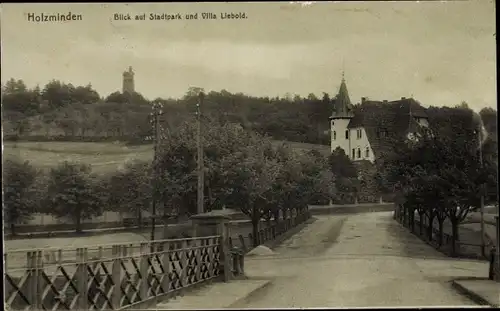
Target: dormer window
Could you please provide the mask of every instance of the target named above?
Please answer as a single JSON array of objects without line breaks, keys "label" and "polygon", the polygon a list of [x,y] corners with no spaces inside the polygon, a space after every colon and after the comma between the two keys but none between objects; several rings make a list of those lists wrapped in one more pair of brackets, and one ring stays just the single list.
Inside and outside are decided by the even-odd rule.
[{"label": "dormer window", "polygon": [[381,129],[377,131],[377,138],[383,138],[388,136],[388,131],[385,129]]}]

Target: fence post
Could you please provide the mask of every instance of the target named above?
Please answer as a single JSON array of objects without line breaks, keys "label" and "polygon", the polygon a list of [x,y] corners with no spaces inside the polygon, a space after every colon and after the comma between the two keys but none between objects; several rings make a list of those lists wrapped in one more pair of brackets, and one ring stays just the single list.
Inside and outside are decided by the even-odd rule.
[{"label": "fence post", "polygon": [[229,227],[229,220],[231,220],[227,217],[220,220],[219,227],[220,233],[222,240],[222,259],[224,267],[223,266],[224,272],[224,281],[227,282],[230,280],[231,276],[231,269],[230,262],[231,258],[230,249],[228,243],[228,238],[230,234]]},{"label": "fence post", "polygon": [[241,234],[238,236],[241,246],[241,247],[244,253],[245,251],[246,253],[247,248],[245,244],[244,238]]},{"label": "fence post", "polygon": [[187,274],[188,270],[187,251],[187,241],[182,239],[181,244],[181,249],[177,252],[180,252],[180,260],[179,262],[182,268],[181,274],[180,276],[180,280],[183,287],[187,285]]},{"label": "fence post", "polygon": [[242,253],[238,256],[240,256],[240,262],[239,260],[240,266],[240,274],[243,275],[244,275],[244,253]]},{"label": "fence post", "polygon": [[220,262],[222,263],[223,279],[226,282],[230,280],[231,276],[231,271],[232,269],[230,265],[231,256],[230,252],[229,241],[230,233],[229,222],[231,218],[228,216],[224,215],[214,212],[209,212],[211,213],[200,214],[192,216],[191,218],[193,221],[193,225],[198,227],[197,229],[207,235],[216,235],[220,236]]},{"label": "fence post", "polygon": [[[140,246],[140,264],[138,273],[142,279],[140,285],[139,293],[141,300],[142,301],[146,300],[148,295],[149,279],[148,270],[149,262],[148,262],[150,254],[148,248],[148,243],[141,243]],[[151,242],[152,246],[153,242]]]},{"label": "fence post", "polygon": [[203,244],[201,238],[200,240],[194,240],[195,243],[193,251],[195,252],[196,261],[196,265],[195,269],[196,273],[196,280],[199,281],[201,280],[201,275],[202,259],[201,255],[202,249]]},{"label": "fence post", "polygon": [[120,245],[113,245],[112,250],[113,263],[112,266],[112,281],[114,285],[111,301],[112,306],[113,310],[119,309],[121,306],[121,252]]},{"label": "fence post", "polygon": [[78,295],[79,293],[78,302],[78,309],[83,310],[88,310],[88,279],[87,266],[88,256],[86,248],[77,248],[77,277]]},{"label": "fence post", "polygon": [[499,216],[495,216],[496,228],[496,275],[496,281],[500,281],[500,220]]},{"label": "fence post", "polygon": [[36,252],[36,256],[35,260],[37,269],[35,270],[37,271],[36,275],[37,291],[38,295],[40,295],[37,299],[37,304],[41,309],[43,306],[43,302],[41,299],[41,294],[43,290],[41,281],[42,277],[42,275],[44,272],[43,255],[43,251],[38,251]]},{"label": "fence post", "polygon": [[170,257],[169,259],[170,251],[170,246],[168,242],[164,242],[163,247],[163,252],[162,263],[164,274],[163,280],[161,286],[163,289],[164,293],[165,293],[169,292],[170,288]]},{"label": "fence post", "polygon": [[27,257],[28,269],[30,275],[29,279],[27,283],[28,286],[27,295],[31,305],[31,310],[40,310],[42,306],[41,296],[42,290],[40,282],[41,276],[43,272],[43,264],[42,251],[32,251],[27,253]]}]

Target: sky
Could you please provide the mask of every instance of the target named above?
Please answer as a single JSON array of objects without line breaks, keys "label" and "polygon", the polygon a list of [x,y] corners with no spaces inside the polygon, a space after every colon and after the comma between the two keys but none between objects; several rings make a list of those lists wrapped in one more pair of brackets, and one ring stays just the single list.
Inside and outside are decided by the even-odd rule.
[{"label": "sky", "polygon": [[[287,93],[307,96],[310,92],[320,96],[323,91],[335,96],[340,85],[343,70],[352,102],[359,102],[363,96],[374,100],[395,100],[401,97],[413,97],[426,106],[453,106],[465,101],[476,110],[486,107],[496,108],[496,67],[495,2],[487,0],[468,1],[356,2],[321,2],[308,5],[286,2],[262,3],[190,3],[72,4],[1,4],[1,79],[3,83],[10,78],[23,79],[29,87],[56,79],[76,85],[91,84],[103,97],[122,88],[122,72],[130,66],[134,67],[136,90],[149,99],[182,96],[190,86],[202,87],[207,91],[224,89],[256,96],[282,96]],[[199,20],[141,21],[114,21],[114,13],[137,15],[153,13],[197,13],[214,12],[218,20]],[[82,15],[83,21],[35,23],[27,21],[27,13],[64,14],[70,12]],[[220,13],[245,12],[247,19],[220,19]]]}]

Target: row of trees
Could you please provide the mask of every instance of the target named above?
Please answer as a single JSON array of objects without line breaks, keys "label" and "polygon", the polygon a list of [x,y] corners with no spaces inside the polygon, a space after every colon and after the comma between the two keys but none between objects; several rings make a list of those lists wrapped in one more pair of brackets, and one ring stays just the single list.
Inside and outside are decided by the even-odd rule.
[{"label": "row of trees", "polygon": [[[398,194],[398,202],[409,219],[412,230],[417,230],[413,228],[415,213],[419,216],[421,225],[419,229],[422,235],[422,223],[429,223],[428,239],[432,239],[432,230],[435,219],[437,220],[440,234],[439,239],[442,244],[443,226],[444,222],[447,218],[451,224],[453,242],[459,239],[459,225],[467,216],[469,212],[479,209],[481,204],[481,197],[485,198],[485,203],[498,204],[498,174],[498,160],[496,142],[496,135],[489,135],[485,133],[479,133],[482,123],[482,118],[463,105],[458,107],[434,109],[429,129],[423,130],[417,141],[394,141],[395,152],[385,163],[384,172]],[[456,252],[456,243],[452,243],[452,253]]]},{"label": "row of trees", "polygon": [[[147,117],[150,112],[151,102],[138,93],[131,94],[115,92],[103,98],[90,86],[75,86],[54,80],[42,87],[28,88],[22,80],[10,79],[2,88],[2,98],[4,113],[9,121],[6,127],[6,132],[16,136],[36,135],[41,136],[52,136],[61,135],[76,139],[108,136],[133,139],[141,138],[148,134],[144,126],[147,122]],[[202,113],[218,118],[222,121],[236,122],[263,135],[269,135],[277,139],[314,143],[328,144],[329,138],[327,131],[329,125],[327,117],[332,111],[330,96],[325,92],[321,99],[311,93],[307,98],[288,95],[281,97],[254,97],[239,93],[234,94],[224,90],[218,92],[212,91],[207,93]],[[202,88],[190,87],[181,99],[166,99],[158,98],[154,100],[164,104],[165,113],[169,116],[167,123],[173,127],[193,116],[198,93]]]},{"label": "row of trees", "polygon": [[[109,175],[94,175],[89,166],[73,163],[63,163],[47,172],[38,171],[26,163],[8,159],[4,165],[6,222],[15,232],[15,225],[27,220],[33,212],[48,212],[60,217],[68,217],[74,221],[77,231],[81,231],[81,220],[99,215],[106,209],[133,212],[140,218],[143,210],[149,210],[154,196],[159,204],[158,214],[192,214],[196,212],[196,135],[195,121],[191,120],[166,136],[159,148],[159,155],[156,163],[140,162],[131,162],[122,170]],[[316,152],[300,153],[285,146],[274,146],[270,139],[232,123],[220,124],[219,120],[207,120],[203,138],[205,157],[205,207],[207,211],[224,207],[240,210],[251,219],[255,233],[260,219],[277,220],[279,214],[291,209],[301,211],[309,204],[325,204],[337,198],[335,169],[329,164],[337,161],[325,157]],[[333,156],[346,158],[345,154]]]}]

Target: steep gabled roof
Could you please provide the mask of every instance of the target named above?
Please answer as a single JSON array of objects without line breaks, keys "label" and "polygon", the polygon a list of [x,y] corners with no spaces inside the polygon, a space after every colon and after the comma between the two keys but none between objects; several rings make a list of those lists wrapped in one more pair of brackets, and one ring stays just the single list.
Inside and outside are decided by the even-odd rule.
[{"label": "steep gabled roof", "polygon": [[419,102],[412,98],[402,98],[402,99],[394,101],[389,102],[389,104],[399,105],[401,114],[405,114],[407,115],[411,113],[414,117],[423,118],[428,118],[428,116],[425,108],[421,106]]},{"label": "steep gabled roof", "polygon": [[405,136],[410,132],[416,132],[420,126],[416,121],[414,117],[427,118],[426,110],[414,99],[403,99],[389,102],[375,101],[365,101],[355,109],[354,116],[347,127],[351,129],[363,127],[365,131],[375,156],[380,158],[387,152],[392,151],[392,138]]},{"label": "steep gabled roof", "polygon": [[350,99],[344,77],[343,76],[341,83],[338,94],[336,96],[333,102],[334,108],[331,118],[353,118],[353,106]]}]

